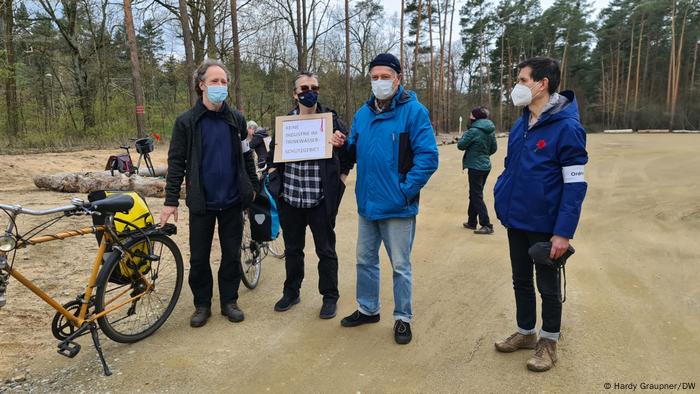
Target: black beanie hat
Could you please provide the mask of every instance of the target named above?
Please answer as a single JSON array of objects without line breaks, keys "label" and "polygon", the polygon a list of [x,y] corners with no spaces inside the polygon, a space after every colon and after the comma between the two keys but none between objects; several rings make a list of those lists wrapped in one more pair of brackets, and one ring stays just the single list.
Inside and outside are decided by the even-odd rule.
[{"label": "black beanie hat", "polygon": [[370,63],[369,67],[370,71],[374,66],[386,66],[391,68],[400,74],[401,72],[401,65],[399,60],[393,55],[389,53],[381,53],[374,58]]}]

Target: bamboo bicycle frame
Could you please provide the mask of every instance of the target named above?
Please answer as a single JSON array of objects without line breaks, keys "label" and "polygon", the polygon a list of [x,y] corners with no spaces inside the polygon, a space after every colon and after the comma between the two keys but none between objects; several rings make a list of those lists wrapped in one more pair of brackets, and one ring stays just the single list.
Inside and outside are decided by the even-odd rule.
[{"label": "bamboo bicycle frame", "polygon": [[[73,315],[54,299],[15,269],[9,270],[10,275],[38,296],[62,315],[77,328],[82,326],[87,323],[91,323],[119,308],[141,298],[153,288],[152,284],[147,282],[147,290],[115,306],[108,308],[101,312],[87,316],[87,310],[93,291],[96,286],[97,277],[101,268],[104,255],[111,238],[109,232],[105,231],[105,226],[95,226],[74,230],[69,230],[52,235],[47,235],[35,237],[23,242],[18,243],[17,248],[44,243],[57,240],[61,240],[72,237],[99,233],[103,234],[87,285],[86,285],[84,297],[81,301],[81,307],[78,316]],[[106,303],[107,306],[126,293],[128,289]],[[142,276],[142,281],[147,279]]]}]

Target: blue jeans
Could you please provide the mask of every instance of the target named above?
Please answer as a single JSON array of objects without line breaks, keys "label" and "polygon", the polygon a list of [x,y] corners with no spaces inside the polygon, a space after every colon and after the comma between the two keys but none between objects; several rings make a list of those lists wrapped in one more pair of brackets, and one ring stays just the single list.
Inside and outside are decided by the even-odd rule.
[{"label": "blue jeans", "polygon": [[374,221],[368,221],[360,215],[359,219],[357,249],[357,284],[356,289],[358,309],[361,313],[368,315],[378,315],[380,308],[380,301],[379,297],[380,285],[379,248],[383,241],[393,267],[394,319],[411,322],[413,316],[412,311],[412,280],[411,261],[410,257],[416,228],[416,217],[396,218]]}]

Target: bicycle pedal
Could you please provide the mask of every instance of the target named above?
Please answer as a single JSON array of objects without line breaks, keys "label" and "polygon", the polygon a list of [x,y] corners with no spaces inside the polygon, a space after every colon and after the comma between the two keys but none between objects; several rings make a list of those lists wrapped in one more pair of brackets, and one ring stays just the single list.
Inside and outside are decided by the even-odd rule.
[{"label": "bicycle pedal", "polygon": [[81,349],[81,345],[75,342],[69,341],[63,341],[58,344],[58,353],[69,358],[73,358],[79,353]]}]

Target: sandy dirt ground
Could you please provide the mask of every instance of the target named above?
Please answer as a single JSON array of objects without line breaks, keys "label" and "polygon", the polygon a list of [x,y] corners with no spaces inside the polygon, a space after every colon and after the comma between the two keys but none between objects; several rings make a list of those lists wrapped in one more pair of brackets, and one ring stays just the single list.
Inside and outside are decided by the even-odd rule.
[{"label": "sandy dirt ground", "polygon": [[[466,175],[461,172],[461,155],[454,145],[440,146],[440,167],[423,193],[414,250],[414,340],[405,347],[393,343],[391,273],[385,253],[382,258],[382,322],[351,329],[340,327],[340,318],[354,311],[356,216],[353,174],[337,221],[340,291],[338,318],[320,321],[316,263],[312,239],[307,233],[307,276],[301,292],[302,302],[286,313],[272,311],[284,283],[284,263],[272,257],[265,259],[260,287],[252,291],[241,287],[239,304],[247,315],[243,324],[228,323],[217,311],[204,328],[192,329],[187,325],[193,301],[186,283],[179,303],[169,321],[151,337],[130,346],[104,340],[103,346],[114,376],[104,377],[88,336],[79,340],[84,350],[73,360],[58,355],[49,327],[53,311],[15,281],[9,284],[7,305],[0,311],[0,391],[65,392],[316,392],[606,392],[606,383],[652,384],[694,382],[700,391],[700,182],[700,135],[589,135],[588,193],[574,245],[578,251],[568,265],[568,297],[564,310],[558,365],[545,374],[530,373],[524,366],[532,351],[498,354],[492,342],[514,331],[514,303],[505,229],[498,225],[494,236],[476,236],[462,227],[467,206]],[[39,209],[68,203],[69,195],[35,189],[30,176],[49,172],[100,169],[110,151],[14,156],[0,156],[0,201]],[[63,303],[80,293],[92,262],[85,257],[97,250],[95,240],[90,236],[34,247],[19,254],[14,266]],[[506,140],[499,139],[500,148],[485,192],[488,207],[493,207],[492,186],[502,166]],[[177,241],[188,260],[187,210],[181,209]],[[155,165],[165,165],[165,147],[160,146],[154,157]],[[85,217],[62,222],[61,226],[85,224]],[[148,200],[158,215],[162,200]],[[219,250],[216,246],[212,257],[218,265]],[[31,219],[19,222],[27,230]]]}]

